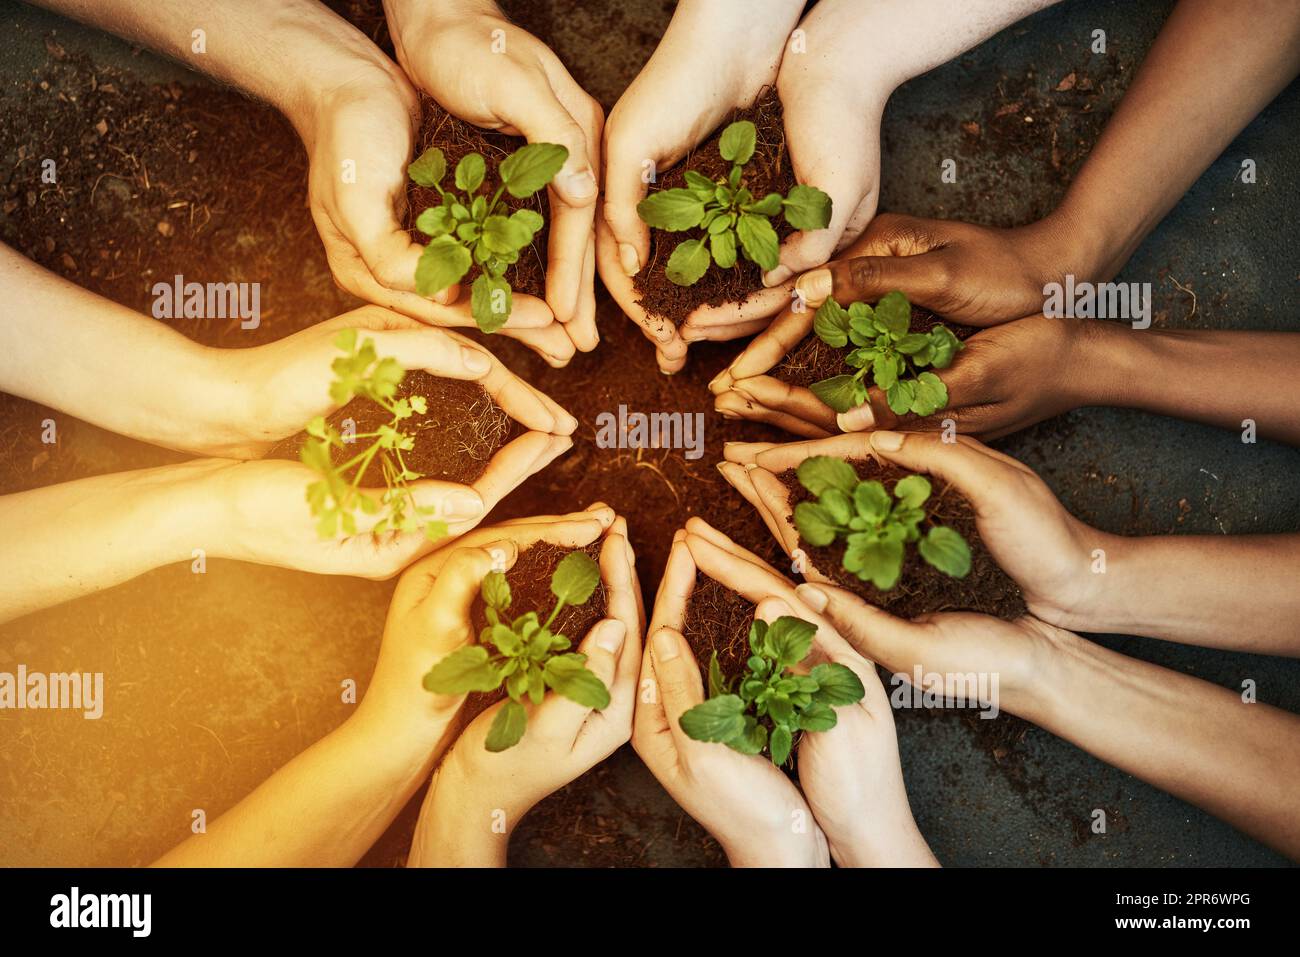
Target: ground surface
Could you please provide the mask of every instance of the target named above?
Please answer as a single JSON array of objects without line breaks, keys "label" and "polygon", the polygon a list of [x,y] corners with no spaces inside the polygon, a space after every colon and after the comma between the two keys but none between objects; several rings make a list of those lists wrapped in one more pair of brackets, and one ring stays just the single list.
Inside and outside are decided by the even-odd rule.
[{"label": "ground surface", "polygon": [[[328,579],[214,560],[201,577],[180,566],[0,627],[0,669],[106,671],[107,714],[97,723],[62,713],[0,712],[0,864],[141,864],[187,836],[192,808],[214,817],[347,715],[338,682],[369,677],[392,585]],[[262,281],[264,322],[255,336],[229,328],[180,326],[196,338],[237,347],[280,336],[350,307],[330,279],[303,203],[304,158],[289,129],[274,114],[159,58],[16,2],[0,0],[0,238],[70,279],[141,310],[157,277]],[[1006,225],[1028,221],[1053,206],[1155,34],[1169,4],[1068,0],[898,91],[887,114],[882,208]],[[951,714],[902,714],[897,722],[913,810],[941,861],[948,865],[1278,864],[1281,858],[1227,826],[1036,729],[1001,737]],[[1296,531],[1300,526],[1300,452],[1267,443],[1245,447],[1234,434],[1138,413],[1082,409],[1007,440],[1001,446],[1038,469],[1076,515],[1111,531],[1133,533]],[[1243,133],[1139,251],[1120,278],[1154,283],[1158,325],[1289,329],[1300,311],[1295,132],[1300,126],[1300,89],[1293,85]],[[516,864],[718,864],[719,851],[625,749],[521,824],[510,853]],[[584,415],[578,447],[505,505],[508,515],[550,510],[569,493],[576,507],[600,497],[628,513],[646,584],[653,587],[672,529],[648,514],[708,511],[748,546],[764,540],[712,471],[723,440],[756,432],[709,417],[707,455],[697,463],[663,451],[642,457],[594,448],[594,422]],[[648,345],[606,299],[600,349],[557,374],[510,348],[507,361],[574,408],[706,411],[704,384],[738,345],[701,350],[674,383],[655,375]],[[648,55],[672,12],[670,3],[542,1],[510,4],[608,108]],[[0,395],[0,492],[177,458],[61,418],[61,444],[46,456],[37,436],[46,410]],[[1137,638],[1106,637],[1112,647],[1233,688],[1251,677],[1265,702],[1300,710],[1300,664],[1179,647]],[[400,861],[413,819],[408,813],[375,848],[367,863]],[[58,189],[36,186],[40,157],[61,156]],[[1259,183],[1243,186],[1233,176],[1245,156],[1259,162]],[[1086,825],[1096,807],[1109,814],[1110,832],[1092,836]],[[940,184],[938,166],[947,156],[958,160],[958,184]],[[1107,30],[1108,56],[1087,52],[1093,28]]]}]

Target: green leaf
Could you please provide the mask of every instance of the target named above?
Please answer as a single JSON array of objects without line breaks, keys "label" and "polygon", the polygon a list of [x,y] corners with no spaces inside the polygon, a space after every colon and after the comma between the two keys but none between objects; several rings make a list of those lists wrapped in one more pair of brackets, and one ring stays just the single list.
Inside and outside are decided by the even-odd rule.
[{"label": "green leaf", "polygon": [[832,212],[832,201],[828,194],[815,187],[800,184],[793,187],[783,202],[785,221],[797,230],[814,230],[825,228],[829,223]]},{"label": "green leaf", "polygon": [[862,699],[866,693],[860,678],[852,669],[837,663],[821,663],[811,669],[810,675],[817,683],[818,687],[813,696],[814,701],[820,704],[831,706],[843,706],[852,704]]},{"label": "green leaf", "polygon": [[455,183],[457,188],[468,194],[474,193],[482,183],[485,173],[485,161],[479,153],[469,153],[462,158],[457,165],[455,172]]},{"label": "green leaf", "polygon": [[797,478],[804,487],[814,495],[819,496],[828,489],[837,489],[847,494],[852,494],[859,481],[853,467],[846,461],[830,456],[821,455],[807,458],[796,469]]},{"label": "green leaf", "polygon": [[713,198],[717,184],[707,177],[693,170],[686,170],[684,176],[687,186],[701,201],[706,202]]},{"label": "green leaf", "polygon": [[446,161],[443,151],[436,146],[427,150],[407,166],[408,176],[419,185],[431,188],[437,185],[445,175],[446,169]]},{"label": "green leaf", "polygon": [[911,411],[922,416],[930,415],[946,406],[948,402],[948,394],[946,386],[939,377],[932,372],[927,371],[919,374],[914,386],[914,394],[911,406]]},{"label": "green leaf", "polygon": [[918,543],[917,548],[922,558],[932,566],[951,577],[964,578],[969,573],[971,566],[971,553],[968,545],[959,533],[945,526],[933,526]]},{"label": "green leaf", "polygon": [[485,333],[494,333],[505,325],[511,313],[513,297],[511,287],[506,280],[492,276],[482,271],[476,278],[471,287],[471,312],[480,330]]},{"label": "green leaf", "polygon": [[892,291],[883,296],[874,306],[874,317],[894,339],[900,339],[907,334],[911,319],[911,308],[907,298],[901,291]]},{"label": "green leaf", "polygon": [[835,348],[841,348],[847,345],[850,326],[849,314],[831,297],[827,297],[814,314],[813,331],[822,341]]},{"label": "green leaf", "polygon": [[844,568],[865,581],[869,581],[877,588],[883,591],[891,589],[897,582],[901,571],[904,554],[904,547],[902,541],[881,541],[860,545],[851,543],[844,553],[843,564]]},{"label": "green leaf", "polygon": [[930,362],[934,368],[943,369],[950,365],[957,352],[965,346],[947,327],[940,324],[933,327],[929,334],[932,351]]},{"label": "green leaf", "polygon": [[801,711],[798,717],[798,723],[800,730],[815,732],[822,732],[832,729],[837,723],[837,717],[833,709],[828,705],[820,703],[813,703]]},{"label": "green leaf", "polygon": [[691,190],[680,188],[658,191],[637,203],[637,211],[642,220],[652,227],[674,232],[686,230],[698,226],[704,217],[705,207],[704,202]]},{"label": "green leaf", "polygon": [[853,494],[854,507],[858,515],[870,525],[874,525],[880,522],[889,514],[892,502],[889,493],[881,482],[874,480],[862,482],[855,487]]},{"label": "green leaf", "polygon": [[735,265],[737,256],[736,239],[736,234],[728,229],[710,235],[710,249],[714,261],[720,268],[731,268]]},{"label": "green leaf", "polygon": [[834,411],[838,413],[847,412],[856,405],[860,404],[858,382],[853,375],[846,374],[812,383],[809,388],[817,398]]},{"label": "green leaf", "polygon": [[[763,619],[754,618],[749,631],[749,642],[751,649],[756,656],[764,655],[767,646],[765,639],[767,631],[767,624]],[[750,669],[756,671],[759,670],[751,664]]]},{"label": "green leaf", "polygon": [[919,475],[910,475],[898,481],[894,487],[893,494],[900,503],[908,508],[919,508],[930,496],[932,492],[932,486],[926,476]]},{"label": "green leaf", "polygon": [[779,766],[785,764],[789,757],[792,745],[792,734],[787,728],[780,726],[774,728],[770,736],[769,746],[771,755],[771,759],[774,764]]},{"label": "green leaf", "polygon": [[773,270],[779,263],[779,243],[777,235],[770,222],[765,217],[750,213],[742,213],[736,227],[738,236],[748,258],[765,270]]},{"label": "green leaf", "polygon": [[600,581],[600,573],[597,563],[583,551],[574,551],[565,556],[559,563],[552,575],[551,590],[556,597],[569,605],[582,605],[590,598]]},{"label": "green leaf", "polygon": [[897,381],[898,369],[895,355],[890,350],[882,353],[878,353],[873,361],[872,368],[873,380],[879,388],[887,390]]},{"label": "green leaf", "polygon": [[724,129],[719,142],[719,151],[722,158],[742,166],[749,161],[753,154],[756,144],[756,129],[754,123],[747,120],[732,122]]},{"label": "green leaf", "polygon": [[715,649],[711,656],[708,672],[708,691],[710,699],[727,693],[726,682],[721,670]]},{"label": "green leaf", "polygon": [[509,608],[512,601],[512,594],[510,586],[504,574],[498,571],[490,571],[484,578],[480,587],[480,593],[485,605],[498,611],[503,611]]},{"label": "green leaf", "polygon": [[451,231],[453,223],[448,210],[444,207],[439,206],[424,210],[416,219],[416,228],[430,237],[435,237]]},{"label": "green leaf", "polygon": [[782,616],[770,624],[767,635],[767,642],[778,662],[786,666],[792,666],[803,660],[810,652],[817,627],[813,624],[793,616]]},{"label": "green leaf", "polygon": [[888,404],[892,411],[899,415],[905,414],[910,411],[915,396],[914,383],[908,380],[899,380],[885,392]]},{"label": "green leaf", "polygon": [[527,714],[522,704],[512,699],[507,699],[497,713],[490,727],[485,743],[486,750],[493,752],[503,751],[517,744],[522,737],[526,728]]},{"label": "green leaf", "polygon": [[533,233],[524,222],[512,217],[493,215],[486,218],[483,224],[482,237],[485,244],[493,251],[499,253],[515,252],[527,245],[531,241]]},{"label": "green leaf", "polygon": [[602,710],[610,704],[610,694],[603,682],[585,666],[585,656],[578,654],[567,654],[552,657],[543,668],[543,677],[547,686],[580,705],[597,710]]},{"label": "green leaf", "polygon": [[459,282],[470,268],[471,262],[470,252],[451,236],[443,235],[434,239],[426,246],[417,263],[415,279],[417,292],[422,296],[428,297]]},{"label": "green leaf", "polygon": [[531,209],[523,208],[511,213],[510,220],[517,223],[529,232],[529,243],[533,237],[544,225],[544,219],[540,214]]},{"label": "green leaf", "polygon": [[457,695],[475,691],[491,691],[499,687],[502,677],[500,670],[491,662],[488,650],[479,644],[459,649],[438,662],[423,678],[423,685],[426,690],[442,694]]},{"label": "green leaf", "polygon": [[795,506],[793,514],[796,527],[803,539],[815,548],[831,544],[835,539],[838,528],[829,512],[822,506],[809,502],[801,502]]},{"label": "green leaf", "polygon": [[744,733],[746,729],[744,700],[733,693],[710,698],[683,713],[679,721],[680,726],[687,736],[694,740],[710,742],[725,742]]},{"label": "green leaf", "polygon": [[848,494],[837,488],[825,489],[819,499],[819,503],[827,512],[836,525],[846,527],[854,513],[854,505]]},{"label": "green leaf", "polygon": [[767,742],[767,729],[752,716],[746,715],[744,730],[738,735],[726,740],[727,746],[740,753],[748,755],[760,755]]},{"label": "green leaf", "polygon": [[895,350],[904,355],[911,356],[919,354],[931,344],[929,336],[919,333],[908,333],[895,343]]},{"label": "green leaf", "polygon": [[710,251],[702,240],[691,239],[682,242],[675,248],[666,265],[665,272],[670,281],[682,286],[690,286],[702,277],[710,262]]},{"label": "green leaf", "polygon": [[531,143],[522,147],[501,163],[498,172],[509,193],[516,198],[529,197],[548,184],[562,167],[568,156],[568,150],[563,146],[547,143]]},{"label": "green leaf", "polygon": [[741,211],[754,213],[768,217],[773,216],[781,212],[783,200],[779,193],[771,192],[758,201],[744,205]]}]

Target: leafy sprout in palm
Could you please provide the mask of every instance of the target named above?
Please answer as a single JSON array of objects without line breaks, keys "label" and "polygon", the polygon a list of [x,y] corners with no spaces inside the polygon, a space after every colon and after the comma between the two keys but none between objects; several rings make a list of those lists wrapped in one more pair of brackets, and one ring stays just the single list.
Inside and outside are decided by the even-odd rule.
[{"label": "leafy sprout in palm", "polygon": [[[356,329],[340,331],[333,343],[345,353],[331,363],[336,379],[330,385],[330,398],[341,407],[356,397],[368,399],[387,411],[392,418],[371,432],[343,435],[321,415],[311,420],[306,427],[308,438],[301,450],[299,459],[321,477],[307,487],[307,498],[321,538],[333,538],[340,530],[349,535],[357,534],[356,513],[375,514],[382,509],[387,513],[373,526],[372,533],[423,531],[432,542],[447,536],[446,523],[434,517],[436,508],[418,505],[409,484],[423,476],[408,467],[403,454],[413,450],[416,438],[403,430],[403,424],[413,416],[427,412],[427,400],[421,396],[395,397],[406,372],[396,359],[378,356],[372,338],[359,344]],[[361,490],[361,482],[373,463],[378,463],[386,488],[379,502]],[[336,463],[333,456],[336,450],[347,459]]]},{"label": "leafy sprout in palm", "polygon": [[793,616],[782,616],[770,624],[756,618],[749,632],[750,655],[744,673],[729,680],[723,677],[715,651],[709,665],[709,699],[685,712],[680,719],[681,729],[693,740],[723,743],[742,754],[757,755],[768,749],[773,764],[782,765],[788,760],[796,733],[826,731],[838,724],[834,708],[855,703],[866,694],[858,674],[838,663],[819,663],[802,675],[791,670],[809,656],[817,626]]},{"label": "leafy sprout in palm", "polygon": [[931,522],[922,535],[921,524],[930,520],[924,507],[932,492],[930,481],[922,475],[910,475],[898,480],[890,492],[880,480],[862,481],[850,463],[828,456],[814,456],[801,463],[796,474],[801,484],[817,499],[798,503],[794,510],[794,521],[801,537],[813,547],[825,547],[842,538],[846,545],[842,561],[844,569],[885,592],[895,586],[900,578],[907,544],[915,544],[922,559],[949,577],[964,578],[972,568],[970,548],[958,531]]},{"label": "leafy sprout in palm", "polygon": [[745,166],[755,153],[756,129],[752,122],[745,120],[731,123],[722,133],[718,147],[722,158],[734,164],[726,177],[715,181],[691,169],[684,173],[687,186],[658,191],[642,200],[636,208],[642,220],[652,227],[676,233],[700,227],[705,235],[678,243],[664,269],[670,281],[687,287],[700,280],[712,262],[724,270],[736,266],[738,252],[767,272],[777,267],[779,260],[779,240],[770,219],[781,213],[788,224],[799,231],[826,228],[831,216],[831,198],[821,190],[807,185],[794,185],[785,197],[775,191],[757,199],[745,185]]},{"label": "leafy sprout in palm", "polygon": [[822,341],[835,348],[854,347],[845,356],[846,363],[857,371],[813,383],[810,390],[837,414],[866,402],[871,382],[884,391],[889,407],[896,414],[931,415],[948,404],[947,386],[928,368],[945,369],[964,346],[946,326],[937,323],[927,333],[911,332],[911,306],[905,294],[895,290],[882,297],[874,307],[860,301],[845,309],[829,296],[814,314],[813,331]]},{"label": "leafy sprout in palm", "polygon": [[504,574],[495,570],[484,577],[480,591],[488,624],[480,633],[478,643],[456,651],[436,664],[423,678],[425,690],[446,695],[496,691],[504,683],[508,698],[491,724],[484,747],[493,753],[513,746],[524,736],[527,719],[524,698],[540,705],[548,688],[585,707],[601,710],[609,705],[611,695],[602,681],[586,667],[586,655],[568,651],[572,643],[568,637],[550,630],[563,607],[586,604],[599,583],[599,567],[587,553],[575,550],[562,558],[552,575],[551,590],[557,600],[545,623],[531,610],[509,621],[504,617],[512,602],[511,588]]},{"label": "leafy sprout in palm", "polygon": [[427,150],[408,166],[408,175],[417,184],[437,190],[443,200],[439,205],[423,210],[416,219],[415,227],[431,238],[417,264],[415,278],[417,292],[428,297],[461,281],[475,264],[480,270],[471,287],[471,313],[482,332],[496,332],[507,322],[513,305],[513,290],[503,276],[545,223],[542,215],[531,209],[519,209],[507,214],[503,193],[526,200],[549,183],[567,160],[568,150],[557,144],[537,143],[523,146],[500,163],[497,172],[501,181],[490,198],[480,191],[486,176],[486,162],[479,153],[469,153],[458,162],[454,174],[454,189],[445,189],[442,184],[447,165],[443,151],[435,147]]}]

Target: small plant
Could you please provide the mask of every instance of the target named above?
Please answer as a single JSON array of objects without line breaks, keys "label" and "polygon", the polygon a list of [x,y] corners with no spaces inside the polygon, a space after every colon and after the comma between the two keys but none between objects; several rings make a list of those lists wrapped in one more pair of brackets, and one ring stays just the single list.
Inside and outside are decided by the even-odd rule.
[{"label": "small plant", "polygon": [[[373,515],[383,508],[388,512],[371,530],[375,536],[389,531],[410,532],[422,528],[431,542],[447,536],[447,525],[433,518],[436,508],[418,505],[408,484],[423,476],[407,467],[402,453],[412,451],[416,439],[401,429],[403,421],[427,411],[427,400],[421,396],[394,398],[406,372],[395,359],[378,357],[372,338],[358,345],[357,330],[349,329],[338,333],[333,343],[346,354],[331,363],[336,379],[330,386],[330,398],[341,407],[357,395],[369,399],[387,411],[392,418],[372,432],[342,434],[319,415],[305,426],[309,437],[299,453],[302,462],[322,477],[307,487],[307,498],[321,538],[333,538],[340,530],[349,535],[356,534],[356,510]],[[386,487],[380,502],[360,490],[361,480],[374,461],[379,462]],[[338,464],[333,461],[334,449],[352,457]]]},{"label": "small plant", "polygon": [[817,626],[793,616],[783,616],[770,624],[756,618],[748,634],[751,652],[744,672],[738,679],[724,680],[715,651],[709,665],[709,699],[687,711],[680,718],[681,729],[693,740],[722,743],[743,754],[756,755],[768,748],[772,762],[778,766],[787,762],[797,731],[827,731],[838,723],[834,707],[849,705],[861,700],[866,692],[857,674],[847,667],[833,662],[814,665],[807,675],[790,671],[809,655]]},{"label": "small plant", "polygon": [[529,198],[550,182],[569,156],[565,147],[551,143],[527,144],[502,161],[497,170],[501,181],[490,198],[477,194],[484,181],[487,163],[479,153],[469,153],[458,162],[454,175],[455,190],[442,188],[441,182],[446,173],[446,160],[441,148],[429,148],[408,166],[408,176],[419,185],[436,189],[443,199],[440,205],[423,210],[416,219],[416,227],[431,238],[417,264],[415,280],[418,293],[428,297],[461,281],[473,264],[480,268],[471,288],[471,313],[482,332],[495,332],[505,324],[511,312],[513,293],[503,275],[542,227],[545,219],[532,209],[520,209],[506,215],[503,191],[518,199]]},{"label": "small plant", "polygon": [[842,563],[845,569],[884,592],[894,587],[900,577],[906,544],[915,543],[920,556],[930,565],[953,578],[964,578],[971,569],[970,547],[958,532],[946,526],[931,524],[923,536],[919,526],[929,518],[923,506],[931,495],[931,482],[922,475],[909,475],[897,481],[891,494],[880,480],[861,481],[850,463],[828,456],[817,456],[806,459],[797,469],[798,480],[818,501],[797,503],[793,519],[801,537],[813,547],[827,546],[840,537],[847,541]]},{"label": "small plant", "polygon": [[687,186],[659,191],[642,200],[637,206],[638,214],[649,226],[674,233],[699,227],[706,233],[702,238],[683,241],[675,248],[666,265],[666,276],[673,282],[686,287],[698,281],[708,269],[711,260],[723,269],[733,268],[737,260],[738,245],[743,255],[766,271],[778,266],[779,240],[769,219],[782,212],[788,224],[797,230],[813,230],[827,227],[832,207],[830,196],[813,186],[794,185],[786,198],[774,191],[757,200],[744,185],[745,164],[752,158],[756,143],[756,128],[750,120],[731,123],[720,136],[719,151],[723,159],[734,163],[728,177],[715,181],[691,169],[685,172]]},{"label": "small plant", "polygon": [[489,572],[480,586],[489,624],[480,632],[478,644],[462,648],[438,662],[422,680],[426,691],[449,695],[495,691],[504,683],[508,699],[493,721],[484,744],[488,751],[500,752],[516,744],[525,732],[527,715],[522,703],[526,695],[535,705],[540,704],[547,687],[583,706],[603,710],[610,702],[609,691],[602,681],[585,666],[586,654],[568,652],[570,639],[549,629],[564,606],[585,604],[600,581],[598,565],[585,552],[575,551],[563,557],[552,574],[551,591],[558,600],[544,624],[537,612],[529,611],[509,622],[502,618],[512,601],[510,586],[502,572]]},{"label": "small plant", "polygon": [[948,392],[940,377],[924,368],[946,369],[963,345],[943,324],[937,324],[927,333],[910,332],[911,308],[906,295],[896,290],[883,296],[874,307],[859,301],[844,309],[830,296],[815,312],[813,330],[822,341],[838,349],[851,343],[855,348],[846,354],[845,362],[857,372],[837,376],[811,384],[811,391],[835,412],[842,413],[867,401],[869,384],[873,383],[884,391],[888,405],[895,414],[929,415],[947,406]]}]

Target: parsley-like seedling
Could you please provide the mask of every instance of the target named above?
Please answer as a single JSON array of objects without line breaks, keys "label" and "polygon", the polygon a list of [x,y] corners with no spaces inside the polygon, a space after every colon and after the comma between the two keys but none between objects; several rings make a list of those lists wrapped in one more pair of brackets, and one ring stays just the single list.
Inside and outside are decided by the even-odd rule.
[{"label": "parsley-like seedling", "polygon": [[911,306],[905,294],[895,290],[882,297],[874,308],[863,302],[854,302],[845,310],[830,296],[815,312],[813,330],[822,341],[837,349],[852,344],[855,348],[848,352],[844,361],[857,372],[837,376],[811,384],[811,391],[836,413],[844,412],[867,401],[869,384],[873,383],[884,391],[888,405],[895,414],[929,415],[947,406],[948,392],[941,378],[924,368],[946,369],[963,345],[945,325],[937,324],[927,333],[910,332]]},{"label": "parsley-like seedling", "polygon": [[503,275],[545,223],[543,217],[532,209],[520,209],[506,215],[503,192],[521,200],[532,196],[550,182],[567,159],[568,149],[557,144],[537,143],[523,146],[500,163],[497,171],[501,182],[490,198],[478,192],[484,181],[487,163],[479,153],[469,153],[458,162],[454,175],[455,189],[444,189],[440,182],[446,173],[446,160],[441,148],[429,148],[408,166],[408,175],[416,184],[436,189],[443,199],[440,205],[423,210],[416,219],[416,228],[432,238],[417,263],[415,282],[419,295],[430,296],[459,282],[474,264],[481,270],[471,286],[471,313],[482,332],[495,332],[506,323],[512,308],[513,291]]},{"label": "parsley-like seedling", "polygon": [[[372,432],[344,435],[320,415],[305,426],[309,437],[300,451],[300,460],[322,477],[307,486],[307,498],[321,538],[332,538],[341,530],[351,536],[357,531],[355,512],[375,514],[382,508],[387,512],[371,530],[376,535],[389,531],[411,532],[422,528],[431,542],[446,537],[448,530],[444,521],[432,518],[438,509],[416,503],[409,483],[423,477],[408,467],[402,454],[414,449],[415,437],[402,430],[402,422],[427,411],[427,400],[421,396],[394,398],[406,371],[393,357],[378,357],[372,338],[358,345],[357,330],[348,328],[337,335],[333,343],[346,354],[334,360],[331,367],[337,379],[330,384],[330,397],[340,407],[359,395],[377,404],[390,414],[392,419]],[[378,461],[386,487],[380,502],[361,491],[360,484],[370,465]],[[332,460],[335,448],[350,458],[337,464]]]},{"label": "parsley-like seedling", "polygon": [[509,622],[502,617],[512,602],[511,590],[504,574],[493,570],[484,578],[480,590],[489,624],[480,632],[478,643],[461,649],[441,660],[422,679],[426,691],[449,695],[495,691],[504,683],[508,698],[491,724],[485,743],[487,751],[499,752],[516,744],[525,732],[527,715],[522,703],[525,696],[539,706],[547,687],[586,707],[602,711],[610,702],[609,691],[602,681],[585,666],[586,654],[567,652],[571,639],[550,630],[562,608],[586,603],[600,582],[598,565],[587,553],[575,550],[562,558],[552,575],[551,590],[558,600],[544,624],[536,611],[529,611]]},{"label": "parsley-like seedling", "polygon": [[744,674],[729,681],[723,677],[715,651],[709,665],[709,699],[685,712],[680,719],[681,729],[693,740],[722,743],[743,754],[756,755],[768,748],[772,762],[778,766],[787,762],[797,731],[827,731],[838,723],[834,707],[857,703],[866,692],[857,674],[839,663],[823,663],[813,666],[807,675],[790,671],[810,654],[817,626],[793,616],[783,616],[770,624],[756,618],[749,632],[750,654]]},{"label": "parsley-like seedling", "polygon": [[797,469],[798,480],[818,501],[797,503],[793,519],[801,537],[813,547],[829,546],[839,537],[847,542],[842,562],[844,569],[884,591],[892,589],[900,577],[906,545],[914,542],[920,555],[929,564],[950,577],[963,578],[971,571],[970,547],[958,532],[946,526],[931,523],[922,536],[920,525],[929,519],[924,505],[931,495],[931,483],[922,475],[909,475],[897,481],[891,493],[880,480],[861,481],[851,464],[829,456],[817,456],[806,459]]},{"label": "parsley-like seedling", "polygon": [[691,169],[685,172],[686,187],[662,190],[643,199],[637,206],[638,215],[651,227],[676,232],[702,227],[706,235],[679,243],[669,258],[664,272],[677,285],[688,286],[698,281],[708,269],[711,260],[724,270],[736,266],[738,247],[745,257],[767,271],[779,265],[779,240],[770,219],[781,212],[789,225],[798,230],[824,229],[830,221],[832,202],[827,194],[813,186],[795,185],[786,197],[774,191],[757,200],[744,184],[745,165],[752,157],[756,144],[756,128],[752,122],[744,120],[731,123],[722,133],[719,144],[720,156],[734,165],[726,178],[715,181]]}]

